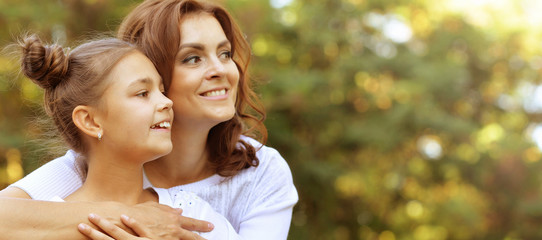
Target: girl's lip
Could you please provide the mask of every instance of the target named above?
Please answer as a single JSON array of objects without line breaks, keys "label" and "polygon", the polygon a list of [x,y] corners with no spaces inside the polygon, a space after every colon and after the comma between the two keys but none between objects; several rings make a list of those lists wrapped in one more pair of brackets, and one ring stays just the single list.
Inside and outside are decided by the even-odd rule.
[{"label": "girl's lip", "polygon": [[171,127],[171,122],[168,118],[168,120],[164,120],[156,123],[151,126],[151,129],[170,129]]}]

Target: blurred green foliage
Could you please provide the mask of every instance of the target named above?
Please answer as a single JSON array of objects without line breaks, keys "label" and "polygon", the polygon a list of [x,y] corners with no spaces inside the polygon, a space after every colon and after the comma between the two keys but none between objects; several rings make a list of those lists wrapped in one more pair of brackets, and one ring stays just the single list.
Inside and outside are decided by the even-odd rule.
[{"label": "blurred green foliage", "polygon": [[[227,6],[245,31],[253,48],[252,77],[259,82],[258,89],[268,110],[269,145],[278,149],[290,164],[300,197],[293,216],[290,239],[369,239],[373,240],[506,239],[540,239],[542,219],[541,153],[534,140],[539,138],[542,107],[538,89],[542,67],[542,21],[538,20],[542,5],[534,0],[507,1],[351,0],[223,0],[223,4]],[[96,33],[115,30],[121,20],[137,2],[130,0],[58,0],[54,1],[4,0],[0,3],[0,44],[8,44],[20,33],[36,31],[49,39],[70,44]],[[2,55],[0,64],[0,186],[6,186],[37,167],[40,159],[50,159],[55,155],[44,150],[39,140],[43,130],[31,120],[40,113],[41,92],[17,74],[17,62]]]}]

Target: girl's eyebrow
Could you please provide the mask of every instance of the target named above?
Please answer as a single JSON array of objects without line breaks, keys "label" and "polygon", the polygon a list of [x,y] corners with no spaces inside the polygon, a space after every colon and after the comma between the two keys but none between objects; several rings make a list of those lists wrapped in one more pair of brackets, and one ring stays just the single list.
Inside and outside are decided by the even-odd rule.
[{"label": "girl's eyebrow", "polygon": [[152,80],[150,78],[146,77],[142,78],[136,80],[129,84],[129,87],[140,84],[148,84],[152,83]]}]

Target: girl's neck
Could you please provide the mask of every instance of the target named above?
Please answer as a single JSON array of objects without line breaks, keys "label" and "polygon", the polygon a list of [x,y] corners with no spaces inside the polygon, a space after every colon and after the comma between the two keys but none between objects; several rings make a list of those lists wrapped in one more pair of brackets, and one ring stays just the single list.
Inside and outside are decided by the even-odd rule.
[{"label": "girl's neck", "polygon": [[208,159],[209,155],[207,147],[207,139],[210,128],[199,128],[195,127],[181,128],[172,127],[172,135],[173,149],[171,153],[154,161],[145,164],[145,171],[147,176],[152,184],[157,187],[166,188],[195,182],[211,176],[216,172],[210,167]]},{"label": "girl's neck", "polygon": [[109,154],[97,153],[99,154],[90,154],[87,160],[88,164],[87,176],[83,186],[65,200],[94,201],[115,201],[131,205],[147,201],[157,201],[156,196],[150,191],[143,189],[143,161],[138,161],[135,159],[127,159],[127,157],[117,156]]}]

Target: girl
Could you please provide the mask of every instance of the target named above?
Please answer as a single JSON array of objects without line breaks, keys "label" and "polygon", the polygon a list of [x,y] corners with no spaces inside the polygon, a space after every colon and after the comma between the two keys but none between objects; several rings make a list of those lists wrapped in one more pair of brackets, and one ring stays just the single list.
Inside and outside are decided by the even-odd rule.
[{"label": "girl", "polygon": [[[68,145],[78,154],[74,156],[82,179],[85,179],[81,187],[67,197],[55,196],[50,200],[63,201],[114,201],[129,205],[151,201],[171,204],[175,202],[177,207],[189,207],[191,216],[213,221],[216,227],[214,231],[202,235],[211,239],[233,239],[235,232],[229,223],[205,202],[192,193],[178,192],[176,199],[170,199],[170,194],[163,194],[161,189],[143,188],[143,164],[169,153],[172,149],[171,136],[171,124],[173,120],[172,101],[165,96],[162,81],[153,64],[135,46],[117,39],[106,39],[89,42],[76,48],[67,55],[59,45],[45,46],[36,36],[30,36],[21,41],[23,73],[41,87],[45,89],[45,108]],[[130,227],[140,236],[151,238],[157,238],[143,226],[123,215],[122,221]],[[99,216],[92,214],[90,220],[98,224]],[[87,225],[80,225],[80,230],[84,231]]]}]

